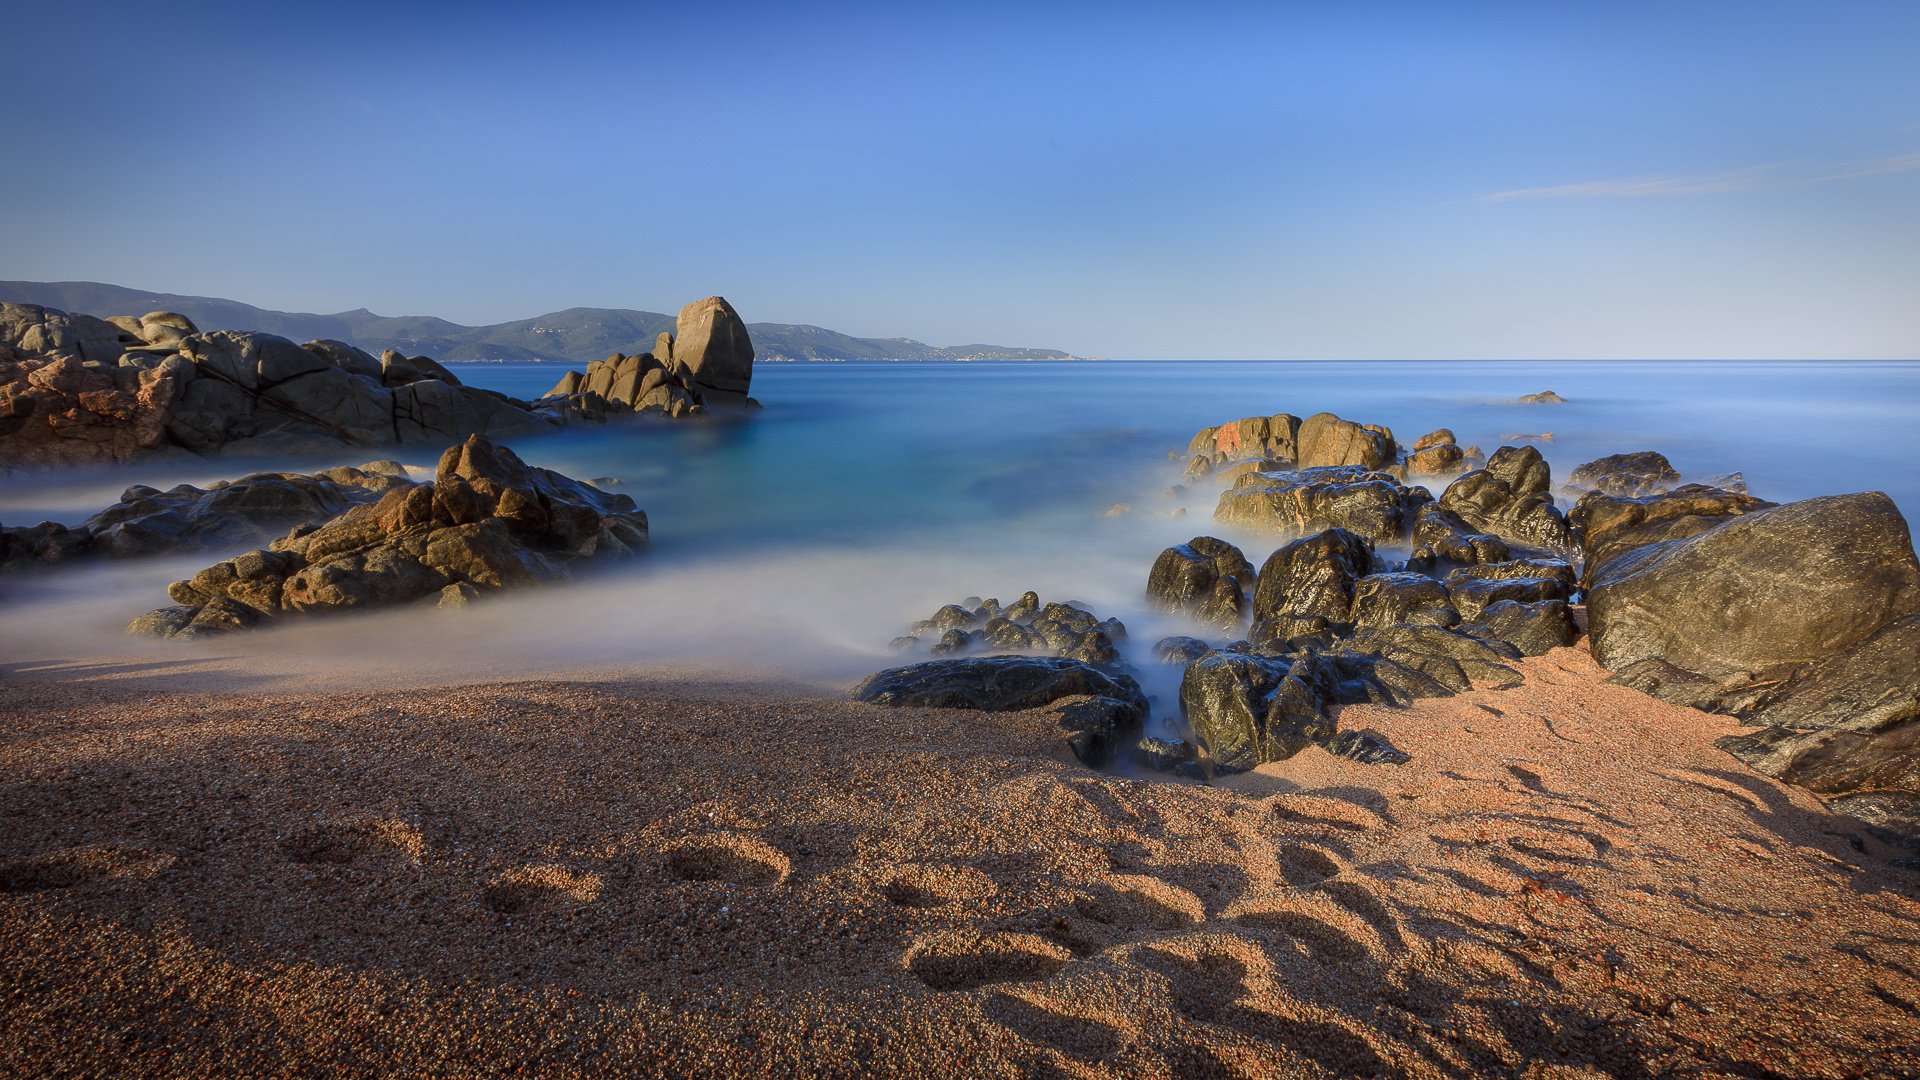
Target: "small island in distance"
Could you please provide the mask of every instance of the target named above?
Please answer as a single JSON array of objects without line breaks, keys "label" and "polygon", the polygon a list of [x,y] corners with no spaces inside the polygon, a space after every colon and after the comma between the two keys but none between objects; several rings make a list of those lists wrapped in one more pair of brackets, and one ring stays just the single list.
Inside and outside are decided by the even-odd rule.
[{"label": "small island in distance", "polygon": [[[331,339],[374,350],[390,347],[458,362],[546,362],[585,364],[615,353],[639,353],[650,347],[659,333],[674,331],[675,315],[641,310],[578,307],[517,321],[481,326],[467,326],[429,316],[384,317],[363,308],[334,314],[291,313],[260,308],[232,300],[145,291],[97,282],[0,281],[0,302],[28,303],[99,316],[133,310],[164,310],[182,313],[204,330],[239,329],[264,331],[294,340]],[[758,361],[1063,361],[1100,360],[1051,349],[1029,349],[980,344],[940,347],[905,338],[858,338],[806,324],[748,323]]]}]

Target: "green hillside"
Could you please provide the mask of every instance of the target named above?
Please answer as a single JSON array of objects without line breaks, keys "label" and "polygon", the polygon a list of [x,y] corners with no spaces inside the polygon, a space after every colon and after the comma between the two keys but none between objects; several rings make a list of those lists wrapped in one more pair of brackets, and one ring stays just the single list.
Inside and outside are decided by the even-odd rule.
[{"label": "green hillside", "polygon": [[[382,317],[363,308],[334,314],[291,313],[264,309],[230,300],[137,290],[102,283],[0,281],[0,302],[29,303],[102,317],[165,310],[183,313],[202,329],[258,330],[300,341],[332,337],[376,353],[387,348],[443,360],[551,361],[582,365],[615,352],[630,354],[650,351],[659,333],[674,331],[674,315],[627,309],[572,308],[524,320],[473,328],[428,316]],[[1060,351],[981,345],[936,347],[906,338],[860,339],[812,325],[748,323],[757,358],[764,360],[1066,360],[1070,355]]]}]

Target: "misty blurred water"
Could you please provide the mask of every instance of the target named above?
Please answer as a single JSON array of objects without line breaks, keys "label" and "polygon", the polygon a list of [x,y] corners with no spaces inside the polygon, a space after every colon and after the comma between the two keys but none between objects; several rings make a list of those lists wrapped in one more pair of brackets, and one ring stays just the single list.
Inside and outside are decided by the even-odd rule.
[{"label": "misty blurred water", "polygon": [[[1189,628],[1141,607],[1147,570],[1162,547],[1208,533],[1241,544],[1257,565],[1276,542],[1212,525],[1216,488],[1165,498],[1194,430],[1249,415],[1325,412],[1391,427],[1403,443],[1442,425],[1489,453],[1515,434],[1554,433],[1541,447],[1558,479],[1579,464],[1612,453],[1658,449],[1688,478],[1742,470],[1754,494],[1777,501],[1864,490],[1885,490],[1909,515],[1920,506],[1914,467],[1920,363],[1622,362],[1116,362],[1110,363],[770,363],[757,366],[752,389],[766,410],[711,422],[661,422],[582,429],[513,444],[526,460],[580,478],[611,478],[650,515],[655,551],[633,568],[566,587],[497,600],[455,620],[412,611],[292,626],[220,647],[260,659],[293,649],[425,678],[509,675],[554,663],[680,660],[773,662],[810,679],[849,680],[892,662],[884,643],[941,605],[970,596],[1082,601],[1134,628],[1129,649],[1164,702],[1173,690],[1146,662],[1151,641]],[[165,584],[215,560],[200,557],[112,564],[0,582],[10,612],[0,649],[81,655],[182,646],[133,641],[119,634],[128,619],[165,604]],[[438,452],[423,448],[315,462],[209,461],[8,481],[0,490],[0,523],[78,522],[136,482],[163,488],[271,468],[308,470],[384,455],[430,469]],[[530,398],[548,390],[565,368],[550,364],[451,364],[463,381]],[[1522,407],[1511,399],[1550,388],[1567,404]]]}]

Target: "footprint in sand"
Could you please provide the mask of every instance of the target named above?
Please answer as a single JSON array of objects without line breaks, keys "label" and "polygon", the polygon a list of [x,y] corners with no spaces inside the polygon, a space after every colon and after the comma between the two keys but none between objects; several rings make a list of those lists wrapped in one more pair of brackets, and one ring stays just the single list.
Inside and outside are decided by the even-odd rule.
[{"label": "footprint in sand", "polygon": [[0,864],[0,893],[27,893],[73,887],[96,881],[150,877],[173,865],[175,857],[164,853],[111,846],[94,846],[53,852]]},{"label": "footprint in sand", "polygon": [[715,834],[686,840],[666,852],[666,870],[675,879],[693,882],[715,882],[752,886],[770,886],[784,881],[791,869],[787,856],[763,841],[742,834]]},{"label": "footprint in sand", "polygon": [[530,865],[513,869],[488,882],[482,890],[482,901],[489,910],[504,914],[527,913],[569,903],[575,904],[590,903],[598,898],[604,883],[598,874],[576,872],[556,865]]},{"label": "footprint in sand", "polygon": [[1140,965],[1166,978],[1174,1010],[1193,1023],[1223,1027],[1249,1037],[1273,1044],[1282,1053],[1304,1057],[1342,1076],[1377,1074],[1386,1067],[1373,1045],[1358,1032],[1334,1023],[1283,1015],[1253,1006],[1254,975],[1242,959],[1202,944],[1190,954],[1157,948],[1140,950],[1136,956]]},{"label": "footprint in sand", "polygon": [[1000,992],[989,997],[982,1011],[988,1018],[1005,1026],[1030,1041],[1050,1046],[1069,1057],[1091,1062],[1107,1059],[1126,1046],[1127,1040],[1120,1028],[1096,1018],[1057,1012],[1009,993]]},{"label": "footprint in sand", "polygon": [[901,868],[882,886],[882,894],[891,904],[913,908],[932,908],[959,901],[978,899],[993,895],[998,889],[990,877],[975,868],[948,864],[915,864]]},{"label": "footprint in sand", "polygon": [[299,833],[282,842],[279,849],[293,862],[307,865],[320,864],[342,865],[359,862],[419,862],[426,849],[425,841],[419,829],[410,823],[395,819],[370,819],[338,823]]},{"label": "footprint in sand", "polygon": [[1044,980],[1066,965],[1072,954],[1067,949],[1033,934],[957,932],[944,934],[916,945],[905,957],[905,967],[929,988],[941,991],[966,990],[993,983]]}]

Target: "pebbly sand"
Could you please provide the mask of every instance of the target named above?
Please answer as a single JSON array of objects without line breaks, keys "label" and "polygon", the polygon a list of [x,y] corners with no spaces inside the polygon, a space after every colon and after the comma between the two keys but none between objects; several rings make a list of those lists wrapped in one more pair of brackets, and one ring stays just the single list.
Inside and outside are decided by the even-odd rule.
[{"label": "pebbly sand", "polygon": [[1474,692],[1404,710],[1348,706],[1341,727],[1375,732],[1414,756],[1406,767],[1356,765],[1314,750],[1214,786],[1098,775],[1075,764],[1053,734],[1050,710],[1000,715],[854,705],[806,683],[642,668],[426,687],[351,688],[353,672],[249,681],[212,660],[9,665],[1,679],[0,1072],[10,1076],[1483,1076],[1920,1076],[1920,872],[1889,864],[1912,856],[1711,747],[1736,724],[1605,684],[1583,645],[1523,662],[1524,688]]}]

